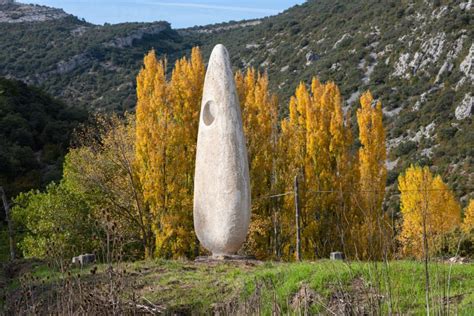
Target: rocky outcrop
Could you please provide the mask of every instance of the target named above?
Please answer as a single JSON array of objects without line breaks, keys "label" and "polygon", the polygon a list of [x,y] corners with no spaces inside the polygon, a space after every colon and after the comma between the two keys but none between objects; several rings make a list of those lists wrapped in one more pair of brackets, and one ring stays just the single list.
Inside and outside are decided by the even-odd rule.
[{"label": "rocky outcrop", "polygon": [[343,34],[341,38],[335,42],[334,46],[333,44],[333,49],[337,49],[337,48],[341,43],[347,39],[351,38],[352,36],[352,35],[348,33],[344,33],[346,34]]},{"label": "rocky outcrop", "polygon": [[305,56],[306,60],[306,64],[307,66],[318,60],[321,57],[315,53],[311,51],[307,53],[306,54]]},{"label": "rocky outcrop", "polygon": [[91,60],[90,56],[86,53],[82,53],[74,56],[66,60],[62,60],[58,62],[52,70],[44,73],[38,73],[29,76],[25,78],[16,78],[20,79],[26,83],[32,85],[37,85],[41,84],[45,81],[51,76],[65,74],[73,71],[79,67],[85,64],[90,62]]},{"label": "rocky outcrop", "polygon": [[55,73],[60,74],[62,74],[67,73],[72,71],[82,64],[84,64],[87,60],[87,55],[84,53],[74,56],[66,61],[61,61],[57,64],[57,68],[55,72]]},{"label": "rocky outcrop", "polygon": [[221,24],[216,25],[212,25],[204,27],[191,28],[178,31],[182,34],[186,34],[194,32],[199,33],[205,33],[209,34],[214,33],[225,31],[252,26],[255,26],[260,24],[263,22],[260,20],[253,20],[249,21],[246,21],[228,24],[223,25]]},{"label": "rocky outcrop", "polygon": [[473,81],[474,81],[474,69],[473,65],[474,61],[474,42],[470,47],[468,55],[465,58],[461,63],[460,66],[460,70],[464,75],[464,80]]},{"label": "rocky outcrop", "polygon": [[457,120],[462,120],[467,118],[471,116],[472,109],[474,102],[474,97],[470,94],[466,94],[460,104],[456,107],[455,112],[455,116]]},{"label": "rocky outcrop", "polygon": [[[86,52],[77,54],[67,59],[58,61],[52,70],[46,72],[33,74],[25,78],[16,78],[22,80],[26,83],[34,85],[42,84],[45,81],[50,77],[56,75],[66,74],[71,72],[82,66],[93,63],[94,59],[89,52]],[[126,36],[121,37],[117,37],[112,40],[102,44],[104,47],[124,48],[132,46],[134,41],[143,39],[144,36],[149,35],[155,35],[168,29],[170,29],[170,25],[165,22],[159,22],[161,23],[154,24],[144,28],[133,31]],[[80,26],[79,27],[71,31],[71,35],[76,36],[81,36],[88,31],[92,27]],[[114,71],[118,69],[112,63],[109,62],[100,64],[105,68]]]},{"label": "rocky outcrop", "polygon": [[161,23],[151,25],[138,30],[136,30],[127,35],[128,36],[114,38],[114,39],[104,44],[105,47],[109,47],[122,48],[129,47],[133,46],[133,42],[136,40],[141,40],[144,36],[149,35],[155,35],[170,29],[170,24],[166,22],[159,22]]},{"label": "rocky outcrop", "polygon": [[4,1],[3,5],[0,1],[0,23],[13,23],[36,22],[41,22],[60,19],[70,16],[61,9],[52,8],[44,6],[36,5],[29,5],[11,2],[3,0]]},{"label": "rocky outcrop", "polygon": [[446,41],[446,34],[442,32],[435,35],[436,36],[427,35],[425,40],[421,41],[420,49],[416,51],[413,55],[409,53],[402,53],[394,67],[395,68],[392,76],[397,77],[409,78],[419,72],[424,71],[431,65],[435,64],[442,55],[444,46]]},{"label": "rocky outcrop", "polygon": [[441,77],[445,73],[450,73],[453,69],[454,65],[453,64],[454,61],[458,56],[463,47],[464,40],[468,37],[467,36],[463,34],[462,36],[455,41],[453,46],[448,52],[445,60],[438,73],[436,77],[435,82],[436,83],[440,82]]}]

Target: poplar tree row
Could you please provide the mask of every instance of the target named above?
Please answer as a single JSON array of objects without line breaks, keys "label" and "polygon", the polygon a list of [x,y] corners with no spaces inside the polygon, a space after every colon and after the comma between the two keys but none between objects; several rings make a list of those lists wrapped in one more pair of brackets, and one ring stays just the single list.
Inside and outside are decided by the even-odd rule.
[{"label": "poplar tree row", "polygon": [[[351,258],[366,259],[380,259],[392,254],[395,241],[400,241],[406,254],[413,254],[419,242],[418,231],[422,225],[413,214],[421,212],[407,202],[417,198],[415,192],[407,192],[405,187],[419,185],[408,177],[410,170],[400,180],[402,211],[404,218],[400,236],[395,236],[396,229],[394,221],[383,211],[387,172],[385,164],[386,158],[385,132],[382,121],[382,104],[375,101],[369,91],[360,96],[360,106],[356,112],[360,146],[356,148],[349,113],[344,114],[341,93],[334,82],[322,83],[314,77],[309,88],[302,82],[289,102],[289,117],[279,121],[277,96],[269,92],[268,76],[250,68],[245,73],[237,72],[235,79],[242,110],[243,123],[248,147],[252,196],[252,217],[249,236],[244,250],[261,258],[293,259],[295,251],[295,228],[293,180],[296,175],[300,181],[302,255],[304,259],[327,257],[331,251],[340,250]],[[193,231],[192,212],[192,192],[197,129],[205,69],[199,49],[194,47],[190,60],[183,58],[177,62],[168,81],[166,73],[166,60],[158,60],[153,50],[144,58],[144,66],[137,79],[136,138],[136,156],[137,170],[146,202],[153,217],[152,225],[155,238],[155,254],[164,257],[191,257],[201,252]],[[436,186],[446,189],[443,194],[451,199],[438,198],[435,210],[427,210],[432,218],[443,217],[444,213],[452,215],[448,221],[429,224],[432,231],[446,232],[460,223],[460,209],[447,187],[438,176]]]},{"label": "poplar tree row", "polygon": [[[435,255],[448,244],[451,236],[474,236],[474,201],[469,202],[461,224],[461,209],[453,193],[439,176],[433,175],[427,167],[411,166],[399,178],[400,216],[392,219],[384,210],[387,171],[385,165],[387,156],[381,103],[375,101],[370,92],[362,94],[355,116],[358,126],[350,126],[350,113],[344,113],[340,91],[334,82],[323,83],[314,78],[309,86],[301,82],[288,103],[289,115],[281,120],[278,115],[279,103],[276,95],[270,92],[268,76],[251,68],[235,75],[248,151],[252,196],[252,215],[249,232],[243,251],[260,259],[294,260],[296,254],[295,177],[299,185],[299,231],[302,259],[325,258],[332,251],[343,251],[349,259],[376,260],[397,256],[420,258]],[[195,47],[189,57],[176,61],[171,74],[166,74],[167,60],[158,60],[153,50],[145,56],[144,65],[137,78],[137,113],[124,118],[101,116],[76,135],[76,143],[66,156],[62,182],[48,186],[46,192],[33,191],[19,195],[12,210],[14,221],[27,232],[18,243],[25,256],[46,257],[55,253],[65,258],[76,254],[95,251],[104,253],[110,241],[119,247],[128,258],[150,257],[191,258],[205,253],[196,238],[193,228],[193,190],[197,132],[205,69],[200,50]],[[459,242],[456,238],[454,244],[457,252]]]}]

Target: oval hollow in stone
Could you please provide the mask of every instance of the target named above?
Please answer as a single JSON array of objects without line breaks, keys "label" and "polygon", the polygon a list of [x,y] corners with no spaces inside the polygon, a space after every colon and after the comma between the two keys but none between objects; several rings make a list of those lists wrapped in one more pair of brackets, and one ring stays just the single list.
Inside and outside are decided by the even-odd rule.
[{"label": "oval hollow in stone", "polygon": [[217,113],[217,108],[215,102],[211,100],[209,100],[205,105],[203,110],[203,114],[202,117],[203,121],[206,126],[210,126],[214,121]]}]

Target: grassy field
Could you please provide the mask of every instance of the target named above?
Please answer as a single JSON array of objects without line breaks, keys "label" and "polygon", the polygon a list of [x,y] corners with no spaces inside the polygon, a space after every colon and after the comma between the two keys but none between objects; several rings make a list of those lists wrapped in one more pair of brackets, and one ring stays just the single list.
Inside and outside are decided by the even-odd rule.
[{"label": "grassy field", "polygon": [[[116,266],[110,271],[106,265],[90,266],[81,270],[76,268],[66,273],[60,273],[38,261],[17,263],[6,287],[4,307],[16,305],[38,308],[52,312],[62,305],[54,300],[62,293],[61,298],[69,296],[74,297],[67,304],[81,308],[81,295],[88,302],[88,295],[99,297],[119,297],[122,302],[135,302],[137,306],[146,306],[167,314],[190,314],[216,312],[227,314],[281,314],[305,312],[312,313],[331,314],[425,314],[425,294],[424,271],[422,263],[409,261],[394,261],[387,264],[373,263],[324,261],[296,263],[255,262],[229,263],[200,263],[185,261],[158,261],[135,262]],[[430,308],[432,313],[441,314],[452,313],[462,315],[474,315],[474,264],[450,265],[442,263],[432,263],[429,267],[431,283],[430,292]],[[77,294],[79,288],[82,294]]]}]

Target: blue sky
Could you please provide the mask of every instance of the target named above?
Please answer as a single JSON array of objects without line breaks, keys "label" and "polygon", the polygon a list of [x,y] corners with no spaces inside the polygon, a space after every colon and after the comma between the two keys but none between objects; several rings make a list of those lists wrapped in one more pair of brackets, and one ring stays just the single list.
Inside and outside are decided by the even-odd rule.
[{"label": "blue sky", "polygon": [[304,0],[207,0],[83,0],[18,0],[18,2],[40,4],[64,9],[65,11],[95,24],[129,22],[147,22],[165,20],[171,23],[173,28],[178,28],[236,20],[257,18],[276,14],[296,4],[302,4]]}]

